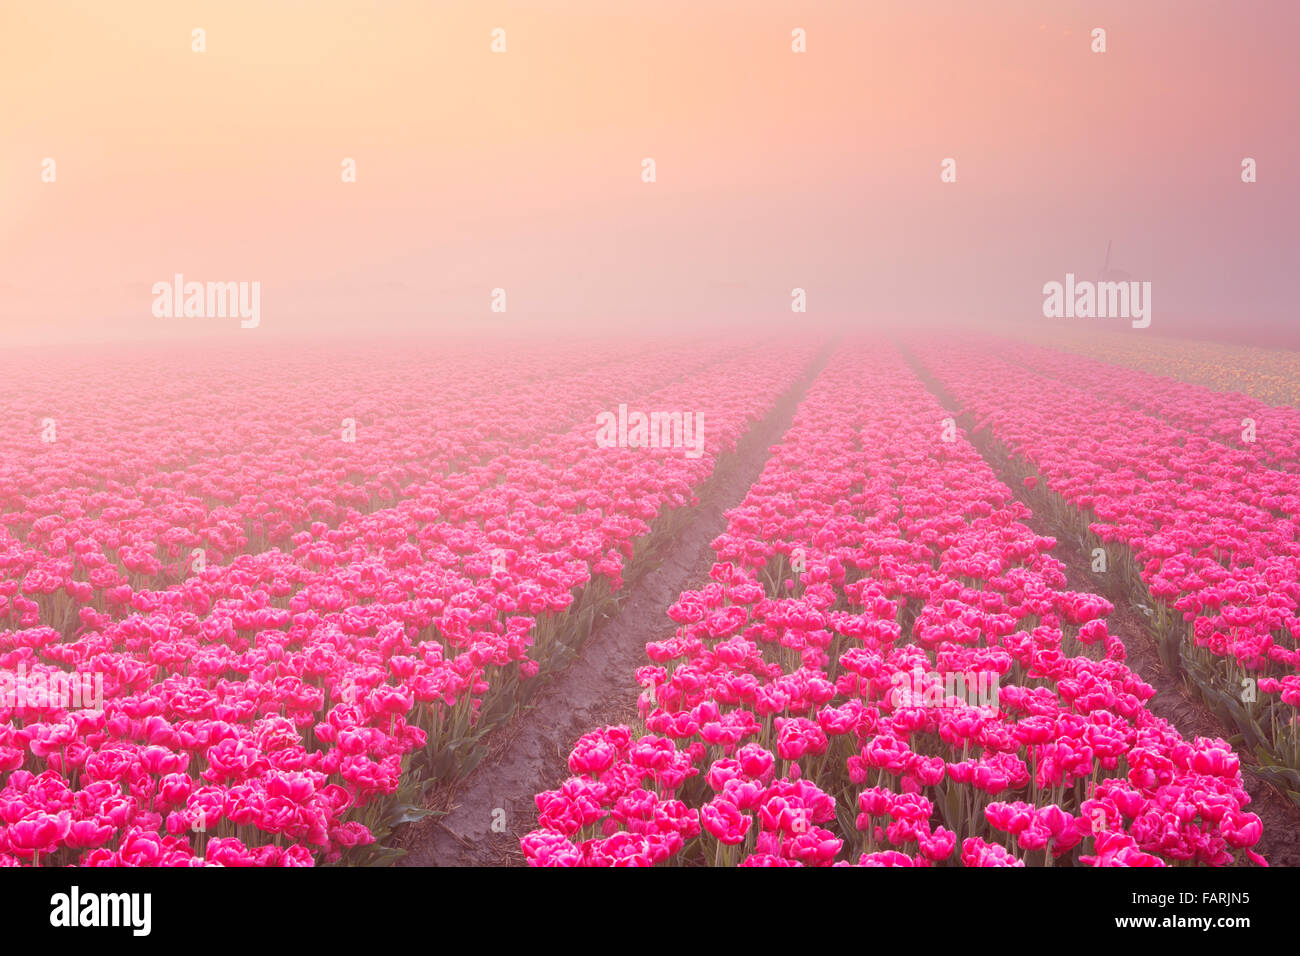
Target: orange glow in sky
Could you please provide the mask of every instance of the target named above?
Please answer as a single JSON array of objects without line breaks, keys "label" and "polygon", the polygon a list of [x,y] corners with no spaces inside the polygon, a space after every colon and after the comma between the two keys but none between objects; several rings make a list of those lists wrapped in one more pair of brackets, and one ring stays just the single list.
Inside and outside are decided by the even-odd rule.
[{"label": "orange glow in sky", "polygon": [[[48,2],[0,5],[0,326],[6,341],[177,334],[194,326],[151,315],[152,285],[180,273],[198,280],[260,281],[267,333],[464,320],[487,314],[492,288],[506,288],[512,317],[616,320],[787,315],[791,287],[808,289],[809,314],[1037,317],[1044,281],[1096,271],[1110,239],[1113,265],[1157,285],[1157,324],[1205,319],[1274,325],[1294,322],[1300,163],[1297,3],[1133,2],[595,2],[131,2]],[[1258,160],[1258,183],[1240,182],[1242,157]],[[1107,29],[1106,53],[1089,50],[1092,28]],[[940,162],[956,159],[957,182],[940,183]],[[806,30],[807,53],[791,51],[792,29]],[[656,182],[641,181],[644,157],[656,160]],[[506,52],[491,51],[492,29],[505,30]],[[356,183],[341,181],[344,159],[356,160]],[[54,159],[55,181],[42,181],[43,160]],[[192,50],[194,29],[204,30],[205,52]]]}]

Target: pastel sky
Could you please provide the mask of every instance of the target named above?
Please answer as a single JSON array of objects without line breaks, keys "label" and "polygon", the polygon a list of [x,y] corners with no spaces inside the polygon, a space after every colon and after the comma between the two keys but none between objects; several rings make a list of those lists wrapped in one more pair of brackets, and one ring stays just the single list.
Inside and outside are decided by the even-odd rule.
[{"label": "pastel sky", "polygon": [[[274,0],[0,3],[0,337],[11,343],[122,336],[293,334],[478,323],[787,322],[792,287],[806,288],[809,314],[866,323],[893,315],[1043,320],[1041,285],[1071,272],[1094,277],[1110,239],[1113,265],[1153,284],[1153,333],[1195,328],[1288,331],[1297,319],[1300,181],[1300,3],[1245,0],[770,2],[766,0],[473,0]],[[230,320],[154,318],[152,284],[179,272],[194,280],[261,282],[261,328],[254,334]],[[507,289],[507,316],[488,312],[494,287]],[[1258,183],[1241,183],[1242,158],[1257,159]],[[943,158],[956,159],[957,183],[939,182]],[[1092,28],[1107,29],[1107,52],[1090,51]],[[357,183],[340,181],[344,157],[356,159]],[[792,29],[806,30],[807,53],[791,52]],[[655,159],[657,182],[641,182],[642,158]],[[506,53],[490,51],[494,27],[506,30]],[[205,30],[206,53],[192,52],[192,29]],[[42,182],[43,159],[55,159],[56,181]]]}]

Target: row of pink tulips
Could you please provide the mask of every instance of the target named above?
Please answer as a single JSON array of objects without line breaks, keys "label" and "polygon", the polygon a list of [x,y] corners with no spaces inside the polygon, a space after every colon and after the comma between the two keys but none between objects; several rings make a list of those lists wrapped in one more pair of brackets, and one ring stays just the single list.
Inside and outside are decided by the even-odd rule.
[{"label": "row of pink tulips", "polygon": [[[1272,406],[1244,393],[1216,391],[1204,386],[1055,350],[1001,340],[991,344],[1001,357],[1049,377],[1075,385],[1085,383],[1091,394],[1137,408],[1197,437],[1215,440],[1245,455],[1249,460],[1291,475],[1291,481],[1300,469],[1300,409],[1293,406]],[[1280,492],[1291,507],[1299,504],[1293,485]],[[1237,454],[1225,456],[1232,461],[1242,460]]]},{"label": "row of pink tulips", "polygon": [[[1042,363],[1054,372],[1050,379],[1005,359],[986,342],[916,343],[918,359],[968,413],[983,435],[991,436],[1017,462],[1061,502],[1056,518],[1111,550],[1111,570],[1135,582],[1135,598],[1149,604],[1169,663],[1184,668],[1200,686],[1208,702],[1267,764],[1281,765],[1275,774],[1300,803],[1300,709],[1300,478],[1300,469],[1284,455],[1225,448],[1217,432],[1230,401],[1225,399],[1220,413],[1197,407],[1205,397],[1197,393],[1155,418],[1134,409],[1151,399],[1128,399],[1153,383],[1125,369],[1104,376],[1085,363],[1072,374],[1073,356]],[[1276,409],[1273,415],[1255,411],[1270,428],[1295,416],[1294,409]],[[1182,392],[1171,390],[1164,406]]]},{"label": "row of pink tulips", "polygon": [[34,674],[71,671],[104,675],[104,708],[0,708],[0,863],[293,865],[376,858],[373,843],[427,784],[462,774],[482,752],[482,734],[526,701],[540,669],[565,663],[653,527],[672,521],[741,437],[794,382],[813,350],[772,344],[747,348],[695,375],[628,399],[645,408],[699,410],[706,424],[704,453],[696,459],[675,448],[597,448],[595,415],[607,407],[608,382],[591,383],[582,422],[569,431],[530,440],[497,456],[491,469],[466,468],[461,479],[414,484],[393,506],[348,514],[333,528],[322,521],[291,537],[292,550],[244,554],[165,588],[134,588],[128,600],[103,612],[82,608],[83,625],[71,638],[44,624],[0,631],[0,669]]},{"label": "row of pink tulips", "polygon": [[280,347],[267,356],[163,356],[194,392],[178,399],[175,385],[156,381],[157,356],[56,374],[13,376],[22,389],[4,396],[9,420],[31,425],[0,432],[0,623],[46,624],[68,634],[82,624],[82,609],[121,615],[136,591],[163,588],[245,553],[290,547],[296,534],[317,527],[335,528],[346,520],[444,485],[449,493],[500,481],[511,454],[549,435],[563,432],[620,397],[640,395],[690,372],[702,372],[725,355],[721,343],[638,347],[633,355],[613,345],[581,351],[572,346],[532,344],[506,356],[412,350],[392,356],[366,349],[299,354]]},{"label": "row of pink tulips", "polygon": [[683,594],[669,611],[677,633],[646,647],[650,663],[640,669],[642,726],[598,728],[578,741],[568,761],[572,776],[557,790],[537,794],[538,828],[522,839],[523,852],[532,865],[649,865],[654,864],[931,866],[1228,864],[1255,860],[1261,821],[1248,811],[1237,757],[1223,740],[1186,740],[1143,706],[1154,692],[1123,664],[1124,646],[1106,627],[1111,605],[1097,595],[1066,590],[1063,566],[1049,554],[1053,543],[1026,528],[1027,513],[966,440],[945,428],[946,413],[887,344],[875,342],[841,349],[813,385],[783,441],[718,540],[711,584]]}]

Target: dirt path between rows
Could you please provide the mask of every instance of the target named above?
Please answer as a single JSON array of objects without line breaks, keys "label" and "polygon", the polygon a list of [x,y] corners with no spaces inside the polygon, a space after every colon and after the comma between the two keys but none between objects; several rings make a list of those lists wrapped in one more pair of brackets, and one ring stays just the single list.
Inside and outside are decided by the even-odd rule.
[{"label": "dirt path between rows", "polygon": [[689,526],[666,546],[659,563],[632,584],[617,613],[598,627],[578,658],[539,692],[532,707],[495,732],[494,752],[453,792],[441,795],[445,814],[405,826],[395,841],[408,851],[397,866],[450,866],[523,865],[519,839],[536,826],[535,793],[557,787],[568,776],[567,757],[574,742],[583,734],[605,724],[630,724],[637,720],[635,668],[650,663],[643,652],[646,643],[671,636],[676,626],[665,613],[682,591],[705,584],[715,558],[710,544],[726,529],[725,511],[741,502],[770,457],[770,449],[787,431],[799,402],[830,354],[830,347],[815,359],[803,377],[760,423],[756,424],[703,490]]},{"label": "dirt path between rows", "polygon": [[[1073,590],[1097,593],[1107,597],[1116,607],[1108,619],[1109,630],[1123,641],[1127,655],[1126,665],[1157,691],[1147,706],[1152,713],[1168,721],[1185,737],[1227,738],[1231,733],[1203,703],[1194,689],[1162,664],[1154,635],[1147,625],[1145,617],[1123,595],[1111,593],[1098,585],[1098,577],[1092,573],[1090,555],[1085,555],[1077,540],[1063,535],[1051,553],[1067,566],[1068,586]],[[1274,787],[1251,772],[1253,756],[1240,752],[1244,785],[1252,800],[1248,809],[1258,814],[1263,822],[1263,835],[1255,849],[1273,866],[1300,866],[1300,809]],[[1027,523],[1038,534],[1049,537],[1056,534],[1036,512]],[[1028,506],[1030,502],[1021,494],[1016,495]]]},{"label": "dirt path between rows", "polygon": [[[963,432],[1000,479],[1033,514],[1026,523],[1036,534],[1057,539],[1051,553],[1065,564],[1069,589],[1099,594],[1111,601],[1115,609],[1107,619],[1109,630],[1124,642],[1127,666],[1157,691],[1146,705],[1153,714],[1169,722],[1189,741],[1196,737],[1227,738],[1232,734],[1205,705],[1194,688],[1162,664],[1156,638],[1146,619],[1123,592],[1118,581],[1106,580],[1091,572],[1091,559],[1075,536],[1052,525],[1035,506],[1023,484],[1003,472],[974,436],[963,428]],[[1252,774],[1253,755],[1237,751],[1241,761],[1244,787],[1252,798],[1248,809],[1260,816],[1264,833],[1255,849],[1273,866],[1300,866],[1300,809],[1271,784]],[[905,355],[920,379],[943,406],[956,417],[960,410],[931,375],[904,349]]]}]

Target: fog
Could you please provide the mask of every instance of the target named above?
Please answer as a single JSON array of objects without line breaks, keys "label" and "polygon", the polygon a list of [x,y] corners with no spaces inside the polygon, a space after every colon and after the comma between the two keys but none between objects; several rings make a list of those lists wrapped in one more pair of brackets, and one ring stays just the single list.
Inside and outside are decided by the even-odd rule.
[{"label": "fog", "polygon": [[[1251,4],[1249,17],[1220,2],[1072,3],[826,3],[805,11],[777,3],[463,4],[142,3],[111,10],[88,4],[5,5],[0,28],[0,330],[7,345],[59,345],[77,341],[404,335],[462,329],[492,338],[529,330],[677,329],[930,321],[1104,324],[1101,320],[1043,318],[1044,284],[1114,272],[1153,286],[1150,333],[1295,345],[1300,89],[1293,47],[1300,11],[1293,3]],[[154,287],[180,274],[188,281],[260,285],[260,320],[250,329],[231,317],[157,316]],[[791,313],[793,290],[804,289],[806,312]],[[1093,29],[1105,29],[1105,52],[1094,52]],[[1243,182],[1244,160],[1254,160],[1254,182]]]}]

